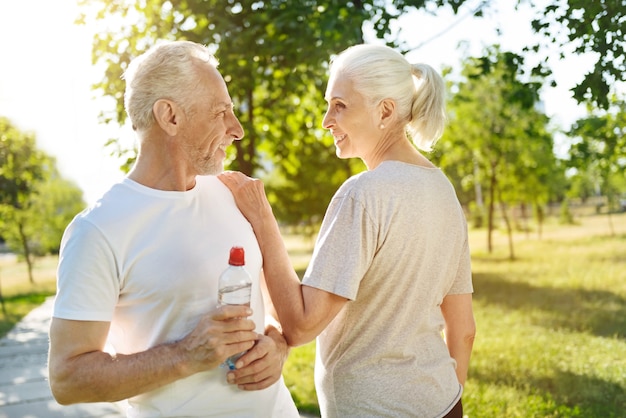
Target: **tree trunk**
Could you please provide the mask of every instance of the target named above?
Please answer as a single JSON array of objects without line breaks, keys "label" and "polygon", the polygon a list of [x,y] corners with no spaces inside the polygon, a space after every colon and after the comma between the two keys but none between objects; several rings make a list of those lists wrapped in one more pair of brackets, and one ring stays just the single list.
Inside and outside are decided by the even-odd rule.
[{"label": "tree trunk", "polygon": [[614,226],[611,213],[611,209],[610,207],[607,213],[609,226],[610,234],[613,238],[616,235],[615,232]]},{"label": "tree trunk", "polygon": [[488,233],[487,242],[488,252],[492,253],[493,250],[492,235],[494,227],[495,197],[495,188],[497,183],[496,178],[495,164],[493,164],[490,176],[489,204],[488,211]]},{"label": "tree trunk", "polygon": [[502,216],[506,226],[507,230],[508,241],[509,247],[509,260],[515,260],[512,229],[511,224],[508,216],[506,204],[502,200],[500,196],[500,205]]},{"label": "tree trunk", "polygon": [[530,237],[530,226],[529,226],[527,205],[525,203],[521,203],[520,206],[521,215],[522,221],[521,223],[527,239],[531,238]]},{"label": "tree trunk", "polygon": [[[475,181],[474,186],[475,196],[477,208],[479,209],[481,213],[484,213],[484,202],[482,192],[482,186],[479,181]],[[473,161],[473,169],[474,179],[480,179],[479,166],[475,158]]]},{"label": "tree trunk", "polygon": [[542,238],[542,231],[544,216],[544,211],[542,205],[538,204],[536,204],[536,212],[538,228],[538,239],[541,240]]},{"label": "tree trunk", "polygon": [[24,257],[27,265],[29,280],[31,284],[35,283],[33,275],[33,264],[32,255],[29,248],[28,244],[28,240],[26,235],[24,232],[24,225],[22,221],[18,221],[18,229],[23,249]]},{"label": "tree trunk", "polygon": [[0,302],[2,309],[2,313],[3,311],[4,318],[7,318],[7,313],[4,298],[2,293],[2,289],[1,278],[0,279]]}]

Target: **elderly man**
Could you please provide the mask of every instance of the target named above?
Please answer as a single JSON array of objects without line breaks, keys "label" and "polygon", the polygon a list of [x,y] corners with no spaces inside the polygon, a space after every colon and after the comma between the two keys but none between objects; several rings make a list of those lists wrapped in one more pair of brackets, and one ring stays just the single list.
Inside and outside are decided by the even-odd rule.
[{"label": "elderly man", "polygon": [[[162,43],[131,62],[126,73],[125,107],[138,137],[139,151],[135,165],[126,178],[113,186],[94,206],[77,215],[63,235],[58,272],[58,289],[50,331],[49,376],[52,391],[59,404],[128,400],[128,417],[196,417],[219,416],[262,417],[298,417],[297,411],[280,374],[289,350],[276,322],[265,314],[275,312],[265,292],[261,253],[251,227],[236,206],[230,191],[214,176],[222,172],[226,147],[243,137],[242,127],[234,114],[231,99],[215,59],[204,46],[185,41]],[[251,306],[217,306],[217,279],[227,264],[229,249],[234,245],[245,247],[247,267],[254,279]],[[230,371],[220,366],[227,357],[247,351],[237,362],[237,370]]]}]

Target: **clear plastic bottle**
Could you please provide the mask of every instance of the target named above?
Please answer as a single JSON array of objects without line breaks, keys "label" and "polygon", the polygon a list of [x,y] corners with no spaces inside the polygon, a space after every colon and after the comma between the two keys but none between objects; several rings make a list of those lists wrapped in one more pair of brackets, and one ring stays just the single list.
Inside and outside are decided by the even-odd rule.
[{"label": "clear plastic bottle", "polygon": [[[251,277],[245,267],[245,253],[242,247],[235,246],[230,249],[229,265],[225,271],[220,275],[218,287],[218,303],[220,306],[225,305],[239,305],[250,306],[252,281]],[[227,359],[223,365],[227,367],[231,370],[235,370],[235,363],[244,353],[242,352]]]}]

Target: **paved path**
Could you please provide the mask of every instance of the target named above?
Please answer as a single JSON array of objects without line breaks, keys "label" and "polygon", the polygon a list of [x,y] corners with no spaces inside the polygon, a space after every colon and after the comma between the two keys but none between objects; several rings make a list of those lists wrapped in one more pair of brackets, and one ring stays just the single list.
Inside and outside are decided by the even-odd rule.
[{"label": "paved path", "polygon": [[101,403],[89,404],[78,404],[70,406],[61,406],[53,398],[49,388],[47,377],[48,330],[53,299],[49,298],[44,304],[31,312],[6,336],[0,340],[0,418],[45,418],[68,417],[84,418],[101,417],[111,418],[124,416],[122,404]]},{"label": "paved path", "polygon": [[53,398],[48,385],[47,359],[48,343],[48,331],[53,302],[53,298],[48,298],[45,303],[31,312],[8,334],[0,340],[0,418],[51,418],[64,417],[87,418],[113,418],[124,417],[124,403],[102,403],[80,404],[68,406],[61,406]]}]

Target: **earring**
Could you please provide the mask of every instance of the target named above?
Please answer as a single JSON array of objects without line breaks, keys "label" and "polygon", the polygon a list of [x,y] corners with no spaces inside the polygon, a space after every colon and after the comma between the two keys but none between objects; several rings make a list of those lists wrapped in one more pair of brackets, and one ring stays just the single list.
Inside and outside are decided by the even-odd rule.
[{"label": "earring", "polygon": [[379,126],[380,129],[384,129],[385,127],[385,126],[382,122]]}]

